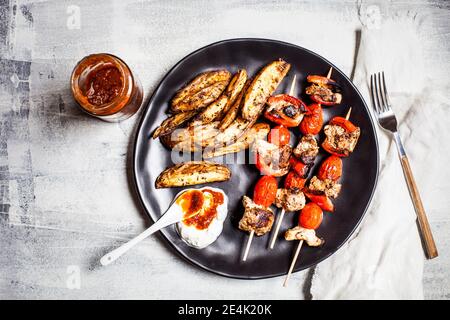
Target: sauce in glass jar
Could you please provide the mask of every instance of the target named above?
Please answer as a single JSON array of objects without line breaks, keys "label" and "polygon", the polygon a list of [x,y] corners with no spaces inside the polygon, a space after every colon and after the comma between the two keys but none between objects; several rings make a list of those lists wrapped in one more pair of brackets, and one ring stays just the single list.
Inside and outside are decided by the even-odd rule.
[{"label": "sauce in glass jar", "polygon": [[93,54],[84,58],[77,64],[72,73],[71,80],[71,87],[74,98],[83,110],[89,114],[106,121],[114,122],[124,120],[136,113],[142,103],[143,97],[143,91],[139,79],[133,74],[128,66],[119,58],[110,54],[100,53],[102,54]]}]

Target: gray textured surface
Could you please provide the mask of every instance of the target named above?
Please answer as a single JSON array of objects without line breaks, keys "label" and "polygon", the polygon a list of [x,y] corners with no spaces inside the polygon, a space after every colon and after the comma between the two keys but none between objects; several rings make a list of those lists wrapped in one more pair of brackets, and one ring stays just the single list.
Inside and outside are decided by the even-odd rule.
[{"label": "gray textured surface", "polygon": [[[280,4],[273,1],[181,1],[32,1],[0,0],[0,244],[0,298],[236,298],[277,298],[296,299],[309,297],[309,272],[296,273],[287,289],[280,287],[281,278],[256,281],[231,280],[210,274],[189,265],[176,256],[158,236],[149,238],[125,258],[107,268],[96,267],[98,258],[110,249],[143,230],[149,222],[139,207],[129,187],[128,156],[138,115],[120,124],[104,123],[88,117],[77,109],[70,94],[68,80],[73,66],[81,57],[93,52],[112,52],[126,60],[140,77],[147,97],[167,70],[182,57],[199,47],[221,39],[250,36],[280,39],[301,45],[315,51],[333,61],[347,74],[351,73],[357,36],[355,32],[361,25],[358,13],[371,3],[379,3],[384,17],[394,18],[398,14],[411,14],[421,18],[421,27],[430,73],[446,82],[450,68],[450,15],[448,2],[406,1],[402,2],[372,1],[352,1],[287,1]],[[439,259],[426,263],[424,278],[425,297],[435,299],[450,299],[450,272],[448,255],[444,254]],[[450,223],[448,216],[440,214],[431,222],[444,253],[448,252]],[[80,273],[80,288],[73,289],[76,279],[78,269]],[[79,29],[76,17],[76,10],[80,10]]]}]

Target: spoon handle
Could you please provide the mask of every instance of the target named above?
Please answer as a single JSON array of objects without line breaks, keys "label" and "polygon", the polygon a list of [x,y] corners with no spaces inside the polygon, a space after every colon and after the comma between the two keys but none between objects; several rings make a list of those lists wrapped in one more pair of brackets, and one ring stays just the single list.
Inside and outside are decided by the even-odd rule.
[{"label": "spoon handle", "polygon": [[181,215],[177,214],[177,212],[169,210],[156,222],[150,227],[134,238],[117,248],[102,257],[100,260],[101,265],[106,266],[110,264],[137,244],[152,234],[161,229],[167,226],[175,223],[181,221],[182,217]]}]

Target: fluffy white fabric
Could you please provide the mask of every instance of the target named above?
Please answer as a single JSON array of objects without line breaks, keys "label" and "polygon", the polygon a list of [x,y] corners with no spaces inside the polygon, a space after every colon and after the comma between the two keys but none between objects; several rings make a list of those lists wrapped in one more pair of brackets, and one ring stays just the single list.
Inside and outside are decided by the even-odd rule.
[{"label": "fluffy white fabric", "polygon": [[[390,135],[377,126],[381,164],[378,185],[371,206],[359,228],[349,241],[334,255],[317,266],[312,279],[311,292],[313,299],[423,299],[422,278],[423,274],[424,256],[416,224],[416,217],[403,175],[395,144]],[[399,122],[399,129],[421,192],[431,192],[436,177],[430,175],[430,168],[438,168],[450,151],[447,143],[442,145],[437,137],[445,131],[445,123],[449,118],[450,101],[439,92],[447,92],[436,85],[425,87],[433,81],[427,78],[427,73],[423,64],[421,42],[417,35],[417,29],[420,25],[412,18],[406,17],[402,19],[364,26],[361,35],[361,42],[356,62],[354,82],[361,91],[371,109],[369,90],[370,74],[384,70],[393,108]],[[437,204],[429,201],[425,204],[430,221]],[[450,186],[444,179],[440,179],[441,187],[449,192]],[[443,175],[448,175],[448,169],[444,169]]]}]

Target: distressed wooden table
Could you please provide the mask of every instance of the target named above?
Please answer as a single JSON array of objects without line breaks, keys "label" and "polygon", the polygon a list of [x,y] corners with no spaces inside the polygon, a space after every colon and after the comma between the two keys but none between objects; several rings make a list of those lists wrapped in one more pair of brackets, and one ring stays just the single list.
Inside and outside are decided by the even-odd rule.
[{"label": "distressed wooden table", "polygon": [[[288,288],[281,288],[281,278],[253,281],[234,280],[220,277],[195,268],[178,257],[159,236],[150,237],[130,254],[107,268],[100,268],[97,261],[104,253],[142,231],[150,223],[132,191],[129,164],[134,133],[140,114],[122,123],[110,124],[91,118],[79,111],[71,96],[68,79],[75,63],[86,54],[97,52],[111,52],[123,58],[141,78],[146,94],[146,100],[161,78],[179,59],[197,48],[222,39],[238,37],[261,37],[278,39],[298,44],[315,51],[333,61],[347,74],[351,73],[358,38],[356,32],[361,26],[360,15],[368,5],[375,4],[379,6],[384,17],[394,18],[400,12],[424,18],[420,31],[426,41],[428,63],[436,67],[429,72],[447,82],[450,69],[450,14],[448,2],[432,1],[317,1],[276,3],[272,1],[94,1],[33,1],[1,0],[0,5],[0,241],[0,298],[98,299],[147,298],[160,299],[175,298],[292,299],[309,298],[311,271],[295,273]],[[424,287],[426,298],[450,299],[450,280],[449,256],[444,254],[439,259],[425,264]],[[443,213],[431,222],[445,252],[449,247],[450,219]]]}]

